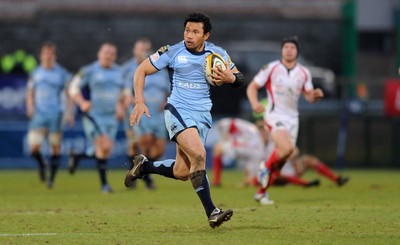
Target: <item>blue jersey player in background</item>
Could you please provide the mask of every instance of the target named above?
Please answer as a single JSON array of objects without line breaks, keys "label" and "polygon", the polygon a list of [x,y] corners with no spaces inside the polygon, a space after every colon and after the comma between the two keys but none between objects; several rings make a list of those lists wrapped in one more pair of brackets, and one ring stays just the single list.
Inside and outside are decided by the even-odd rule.
[{"label": "blue jersey player in background", "polygon": [[232,62],[225,50],[206,41],[209,37],[212,27],[209,17],[202,13],[191,13],[184,20],[184,40],[172,46],[164,46],[138,66],[134,77],[135,106],[130,117],[131,126],[139,124],[143,113],[151,120],[150,115],[143,92],[146,76],[154,73],[165,68],[169,70],[171,78],[171,93],[164,111],[166,126],[171,140],[176,142],[176,158],[162,161],[150,161],[143,155],[137,156],[133,162],[131,168],[127,173],[125,179],[125,185],[129,186],[132,181],[145,175],[152,173],[183,181],[190,180],[194,189],[197,193],[205,210],[209,224],[213,229],[231,218],[233,211],[229,209],[224,211],[215,206],[210,195],[210,187],[205,169],[206,165],[206,151],[204,145],[208,131],[212,124],[211,111],[212,103],[210,96],[210,84],[206,81],[203,71],[203,63],[207,55],[214,53],[220,54],[226,61],[227,68],[224,72],[220,66],[213,69],[212,80],[216,83],[227,83],[239,88],[245,79]]},{"label": "blue jersey player in background", "polygon": [[[31,73],[28,83],[26,103],[27,115],[30,119],[28,135],[28,142],[32,156],[38,161],[39,176],[41,181],[46,181],[46,162],[43,157],[41,151],[41,146],[45,139],[46,134],[48,137],[48,141],[51,148],[50,167],[50,176],[47,183],[48,188],[52,189],[55,178],[60,162],[62,130],[62,121],[64,109],[62,105],[62,92],[67,90],[67,84],[70,79],[70,74],[60,65],[56,61],[56,47],[54,43],[47,42],[42,45],[40,52],[40,66]],[[71,110],[71,103],[66,104],[70,106],[66,109],[67,117],[72,127],[73,122],[73,118]]]},{"label": "blue jersey player in background", "polygon": [[[132,162],[137,151],[136,145],[138,145],[141,153],[147,156],[148,160],[156,160],[164,154],[166,142],[167,132],[165,126],[163,111],[170,88],[169,76],[166,68],[145,78],[144,95],[146,99],[146,104],[152,117],[151,120],[142,120],[138,126],[133,128],[129,123],[129,115],[127,112],[124,122],[125,129],[128,147],[127,147],[128,162]],[[125,83],[125,87],[126,105],[129,111],[133,110],[134,99],[133,94],[133,76],[139,64],[149,57],[151,50],[151,41],[146,38],[138,38],[135,43],[132,52],[134,56],[122,65],[122,72]],[[149,174],[142,177],[147,188],[151,190],[155,188],[154,182]],[[132,182],[130,188],[136,187],[136,182]]]},{"label": "blue jersey player in background", "polygon": [[[87,139],[94,142],[95,148],[95,156],[100,177],[102,191],[105,193],[113,192],[106,178],[107,162],[110,156],[118,128],[118,120],[122,120],[124,112],[123,105],[123,82],[119,66],[114,63],[117,56],[117,50],[116,46],[110,43],[105,43],[101,45],[98,54],[98,60],[91,64],[82,68],[80,72],[74,77],[69,90],[69,93],[74,102],[78,105],[83,114],[82,120],[85,133]],[[89,93],[90,100],[84,98],[81,92],[83,88],[87,88]],[[75,168],[77,163],[75,161]]]}]

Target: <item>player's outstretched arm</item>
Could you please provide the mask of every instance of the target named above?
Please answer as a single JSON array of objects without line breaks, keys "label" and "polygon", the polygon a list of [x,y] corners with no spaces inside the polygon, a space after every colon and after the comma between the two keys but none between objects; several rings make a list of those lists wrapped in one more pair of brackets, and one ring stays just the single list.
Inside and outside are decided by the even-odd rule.
[{"label": "player's outstretched arm", "polygon": [[134,91],[135,95],[134,94],[135,100],[135,105],[133,110],[130,116],[130,125],[138,125],[140,121],[141,116],[145,113],[147,117],[151,117],[150,116],[147,106],[145,104],[145,100],[143,97],[143,93],[145,81],[145,77],[158,71],[151,63],[149,59],[145,59],[138,67],[134,75],[133,82]]},{"label": "player's outstretched arm", "polygon": [[256,113],[260,113],[264,111],[264,106],[259,102],[258,97],[258,90],[261,88],[255,83],[257,82],[253,81],[248,85],[246,92],[253,111]]},{"label": "player's outstretched arm", "polygon": [[78,75],[75,75],[71,82],[70,87],[69,85],[68,93],[73,102],[76,103],[83,112],[87,112],[90,110],[91,106],[91,102],[84,99],[84,98],[82,95],[80,86],[81,80],[82,78],[80,74],[76,74]]}]

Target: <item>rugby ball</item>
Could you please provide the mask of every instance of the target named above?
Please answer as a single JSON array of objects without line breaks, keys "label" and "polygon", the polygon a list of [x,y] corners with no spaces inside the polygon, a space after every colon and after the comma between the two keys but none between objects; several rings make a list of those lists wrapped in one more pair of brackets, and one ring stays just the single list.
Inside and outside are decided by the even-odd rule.
[{"label": "rugby ball", "polygon": [[211,74],[213,73],[213,68],[219,66],[224,70],[226,70],[225,62],[222,56],[216,53],[212,53],[207,56],[203,64],[203,68],[205,76],[205,78],[209,84],[210,84],[213,86],[219,86],[223,85],[223,82],[215,83],[212,80]]}]

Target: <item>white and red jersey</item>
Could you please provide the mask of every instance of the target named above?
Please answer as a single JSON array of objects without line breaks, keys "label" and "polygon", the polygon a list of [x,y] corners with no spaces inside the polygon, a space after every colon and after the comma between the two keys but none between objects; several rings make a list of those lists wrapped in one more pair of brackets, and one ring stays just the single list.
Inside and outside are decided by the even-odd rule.
[{"label": "white and red jersey", "polygon": [[300,96],[304,91],[308,91],[313,89],[313,84],[312,84],[310,71],[299,63],[296,64],[292,69],[288,70],[286,66],[279,60],[271,62],[262,68],[254,78],[254,80],[259,87],[265,86],[268,96],[268,104],[265,111],[264,118],[266,119],[271,115],[275,115],[286,120],[294,117],[298,117],[299,114],[298,109],[298,103]]},{"label": "white and red jersey", "polygon": [[222,118],[217,123],[217,127],[220,137],[222,141],[229,141],[232,147],[242,147],[262,149],[264,145],[262,138],[256,126],[252,123],[242,119],[236,118]]},{"label": "white and red jersey", "polygon": [[235,160],[239,168],[246,169],[251,176],[256,176],[259,168],[260,163],[265,161],[267,156],[265,144],[260,133],[258,128],[253,123],[237,118],[223,118],[217,122],[217,128],[220,138],[220,142],[222,145],[222,150],[224,157]]}]

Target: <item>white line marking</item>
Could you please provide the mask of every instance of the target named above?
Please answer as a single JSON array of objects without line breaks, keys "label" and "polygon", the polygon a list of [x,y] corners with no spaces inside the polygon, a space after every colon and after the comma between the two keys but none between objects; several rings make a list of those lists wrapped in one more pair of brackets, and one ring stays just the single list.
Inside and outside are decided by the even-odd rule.
[{"label": "white line marking", "polygon": [[16,233],[18,234],[0,234],[0,237],[8,237],[25,236],[53,236],[58,234],[56,233],[28,233],[20,234]]}]

